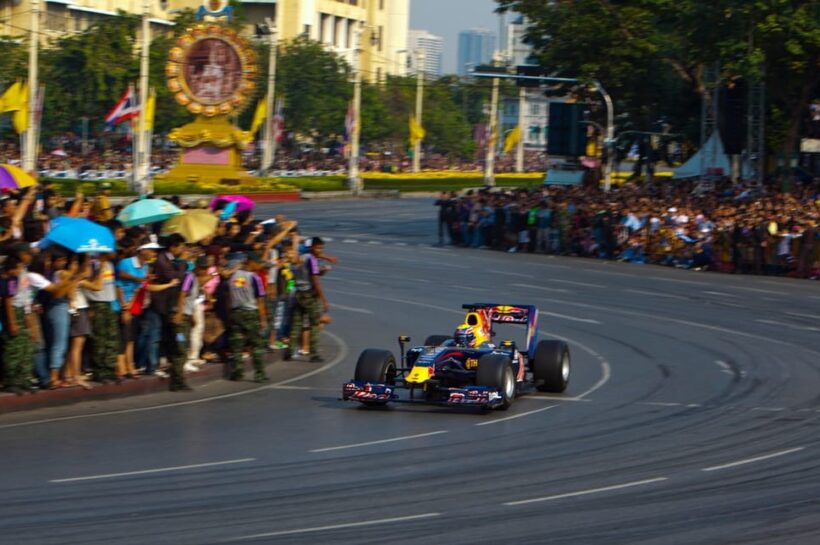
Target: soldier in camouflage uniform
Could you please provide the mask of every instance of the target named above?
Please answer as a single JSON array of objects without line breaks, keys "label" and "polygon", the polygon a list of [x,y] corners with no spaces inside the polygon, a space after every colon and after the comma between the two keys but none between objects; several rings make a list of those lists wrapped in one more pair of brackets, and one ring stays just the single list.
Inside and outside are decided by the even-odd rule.
[{"label": "soldier in camouflage uniform", "polygon": [[251,252],[248,256],[247,262],[239,264],[239,269],[228,278],[231,308],[229,322],[230,380],[237,381],[243,378],[243,350],[247,347],[251,348],[256,382],[265,382],[269,380],[265,373],[264,358],[266,341],[263,334],[267,327],[267,320],[265,298],[265,288],[259,276],[255,273],[261,266],[261,256],[256,252]]},{"label": "soldier in camouflage uniform", "polygon": [[118,313],[120,309],[115,284],[115,271],[108,254],[101,254],[99,260],[99,268],[91,285],[83,288],[85,296],[89,303],[89,310],[91,317],[91,368],[94,381],[105,383],[109,381],[118,380],[115,372],[119,350],[120,338]]},{"label": "soldier in camouflage uniform", "polygon": [[2,336],[5,390],[19,394],[31,390],[32,363],[34,359],[34,346],[32,336],[33,329],[29,327],[31,316],[31,292],[28,287],[23,264],[17,257],[9,256],[3,266],[3,274],[0,280],[0,301],[2,301]]},{"label": "soldier in camouflage uniform", "polygon": [[187,272],[183,278],[177,303],[173,322],[176,327],[176,338],[177,348],[171,359],[169,390],[174,391],[190,391],[193,389],[185,383],[184,368],[187,358],[193,319],[194,310],[201,292],[199,282],[195,272]]},{"label": "soldier in camouflage uniform", "polygon": [[295,292],[293,309],[291,319],[290,347],[284,359],[291,359],[296,353],[301,342],[303,322],[306,317],[310,328],[309,340],[310,362],[323,362],[318,352],[320,315],[319,303],[325,312],[329,312],[329,305],[322,288],[319,278],[324,272],[319,263],[319,258],[323,256],[324,242],[320,237],[314,237],[311,241],[310,252],[302,258],[301,262],[297,262],[294,267]]}]

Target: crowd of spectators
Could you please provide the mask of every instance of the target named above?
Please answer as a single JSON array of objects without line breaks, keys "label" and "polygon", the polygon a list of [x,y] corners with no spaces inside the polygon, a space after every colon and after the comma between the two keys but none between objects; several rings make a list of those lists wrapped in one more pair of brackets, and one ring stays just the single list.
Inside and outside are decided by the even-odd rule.
[{"label": "crowd of spectators", "polygon": [[552,187],[535,190],[492,191],[484,190],[463,194],[443,193],[436,202],[439,209],[439,243],[514,252],[531,252],[667,265],[681,268],[736,273],[779,275],[820,279],[820,182],[805,184],[788,193],[770,188],[756,190],[735,186],[725,180],[712,191],[701,193],[689,182],[646,188],[627,184],[608,193],[586,187]]},{"label": "crowd of spectators", "polygon": [[[67,201],[47,186],[0,194],[0,380],[5,390],[21,395],[27,391],[68,387],[91,388],[94,384],[138,379],[147,375],[167,376],[171,391],[189,390],[185,377],[210,360],[227,363],[231,381],[243,379],[244,358],[253,360],[255,381],[267,381],[263,359],[267,349],[285,349],[285,358],[303,357],[313,362],[323,361],[318,350],[318,328],[329,322],[327,301],[319,279],[336,259],[324,254],[324,242],[317,237],[307,238],[299,234],[297,222],[280,215],[260,222],[250,210],[215,209],[219,221],[213,234],[190,244],[178,232],[161,236],[162,223],[125,227],[115,219],[121,207],[112,205],[106,185],[92,200],[80,194]],[[115,253],[75,253],[57,243],[43,244],[51,228],[67,217],[89,219],[109,229],[117,243]],[[206,201],[185,204],[173,198],[181,208],[207,208]]]}]

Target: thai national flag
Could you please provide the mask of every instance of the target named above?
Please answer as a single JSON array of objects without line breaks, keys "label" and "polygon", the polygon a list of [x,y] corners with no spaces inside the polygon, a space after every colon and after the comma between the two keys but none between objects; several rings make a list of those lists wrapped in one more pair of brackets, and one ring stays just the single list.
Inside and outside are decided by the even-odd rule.
[{"label": "thai national flag", "polygon": [[117,103],[104,118],[106,125],[109,130],[115,125],[127,120],[130,120],[138,117],[140,111],[133,85],[129,85],[124,93]]}]

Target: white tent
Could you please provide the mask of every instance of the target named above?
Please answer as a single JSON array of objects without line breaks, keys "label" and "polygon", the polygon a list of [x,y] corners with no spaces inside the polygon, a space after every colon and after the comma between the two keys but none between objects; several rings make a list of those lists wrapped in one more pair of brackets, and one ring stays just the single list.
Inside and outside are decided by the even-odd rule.
[{"label": "white tent", "polygon": [[[726,154],[718,131],[715,131],[710,137],[702,148],[685,163],[674,171],[673,179],[679,179],[696,178],[705,174],[710,171],[720,170],[726,176],[731,175],[732,169],[730,157]],[[748,178],[751,174],[751,169],[748,160],[744,160],[741,169],[741,178]],[[710,158],[706,161],[703,160],[704,156]]]}]

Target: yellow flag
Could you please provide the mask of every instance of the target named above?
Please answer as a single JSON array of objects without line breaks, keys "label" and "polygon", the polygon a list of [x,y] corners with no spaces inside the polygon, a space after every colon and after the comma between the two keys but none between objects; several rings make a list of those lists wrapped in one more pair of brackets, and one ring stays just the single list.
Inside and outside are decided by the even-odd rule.
[{"label": "yellow flag", "polygon": [[254,115],[251,128],[251,134],[255,134],[264,122],[267,115],[267,108],[266,101],[267,100],[263,99],[258,102]]},{"label": "yellow flag", "polygon": [[18,99],[18,107],[13,116],[13,124],[15,131],[19,134],[26,131],[28,129],[29,107],[28,109],[29,94],[30,90],[26,83],[22,84]]},{"label": "yellow flag", "polygon": [[411,145],[415,146],[417,142],[424,140],[426,133],[425,129],[419,124],[414,116],[410,116],[409,121],[409,140]]},{"label": "yellow flag", "polygon": [[0,98],[0,113],[15,111],[20,109],[20,97],[23,86],[20,81],[17,81],[6,89],[6,90]]},{"label": "yellow flag", "polygon": [[152,89],[146,101],[145,110],[145,131],[152,131],[154,128],[155,113],[156,103],[156,95],[153,89]]},{"label": "yellow flag", "polygon": [[519,127],[514,127],[506,136],[504,144],[504,154],[509,153],[519,142],[521,138],[521,132]]}]

